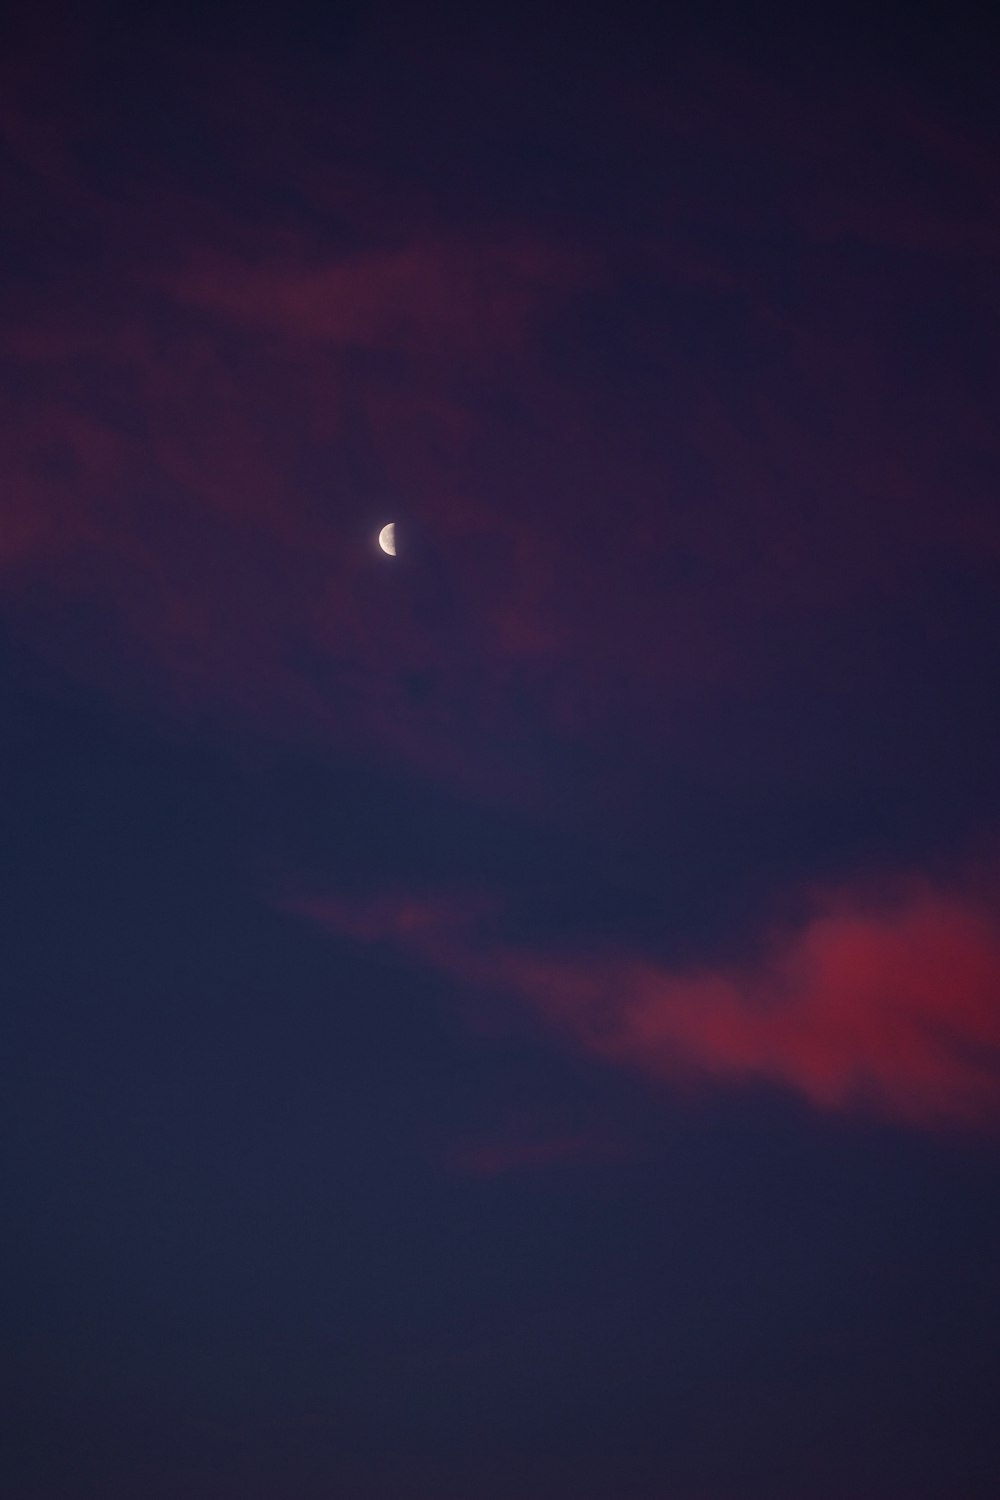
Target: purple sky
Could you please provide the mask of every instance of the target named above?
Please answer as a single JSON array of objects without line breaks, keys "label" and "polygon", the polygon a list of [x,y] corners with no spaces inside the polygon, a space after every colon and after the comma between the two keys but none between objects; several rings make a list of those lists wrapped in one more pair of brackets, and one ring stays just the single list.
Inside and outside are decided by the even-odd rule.
[{"label": "purple sky", "polygon": [[[259,12],[26,9],[8,23],[0,63],[0,170],[5,207],[0,286],[0,676],[5,732],[11,1168],[5,1282],[13,1296],[3,1369],[15,1500],[472,1500],[993,1500],[1000,1466],[990,1393],[997,1383],[1000,1071],[1000,715],[995,682],[1000,612],[1000,125],[985,40],[950,18],[689,14],[607,7],[598,17],[357,5]],[[396,559],[374,539],[396,521]]]}]

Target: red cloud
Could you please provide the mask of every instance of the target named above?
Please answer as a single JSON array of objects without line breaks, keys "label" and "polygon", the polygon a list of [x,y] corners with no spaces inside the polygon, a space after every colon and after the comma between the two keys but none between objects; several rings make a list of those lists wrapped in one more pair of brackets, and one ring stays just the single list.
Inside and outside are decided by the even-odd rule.
[{"label": "red cloud", "polygon": [[441,904],[385,904],[360,914],[321,903],[306,907],[307,913],[364,938],[393,938],[467,983],[506,990],[524,1000],[561,1034],[598,1056],[670,1081],[766,1079],[791,1088],[821,1110],[877,1112],[905,1123],[927,1127],[992,1123],[1000,1110],[1000,916],[995,909],[922,886],[874,903],[847,891],[816,902],[807,919],[758,943],[755,957],[740,964],[677,969],[634,955],[545,954],[478,938],[465,910]]},{"label": "red cloud", "polygon": [[536,237],[495,235],[489,239],[439,237],[349,256],[275,260],[262,266],[228,258],[198,264],[172,281],[178,300],[225,315],[244,328],[257,328],[309,343],[403,351],[425,358],[437,351],[490,357],[520,347],[544,300],[571,292],[594,278],[585,271],[586,257],[540,243]]}]

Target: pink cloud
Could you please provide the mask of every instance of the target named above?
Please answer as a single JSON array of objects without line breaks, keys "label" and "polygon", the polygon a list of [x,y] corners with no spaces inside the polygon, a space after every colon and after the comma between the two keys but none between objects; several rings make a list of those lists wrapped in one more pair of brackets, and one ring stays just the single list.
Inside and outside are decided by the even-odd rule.
[{"label": "pink cloud", "polygon": [[881,900],[850,889],[815,899],[799,923],[760,935],[751,956],[741,962],[677,968],[631,952],[547,953],[493,940],[463,905],[386,902],[359,912],[320,902],[304,905],[304,914],[362,938],[394,941],[473,988],[500,990],[521,1000],[564,1040],[610,1062],[683,1086],[767,1081],[791,1089],[821,1111],[868,1112],[926,1128],[994,1124],[1000,1115],[1000,914],[994,906],[910,882]]}]

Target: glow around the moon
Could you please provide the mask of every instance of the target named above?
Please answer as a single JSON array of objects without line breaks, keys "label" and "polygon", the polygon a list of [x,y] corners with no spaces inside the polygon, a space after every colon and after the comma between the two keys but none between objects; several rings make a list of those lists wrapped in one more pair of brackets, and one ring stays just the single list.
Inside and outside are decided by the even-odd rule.
[{"label": "glow around the moon", "polygon": [[387,555],[396,556],[395,523],[389,523],[380,530],[378,537],[378,544]]}]

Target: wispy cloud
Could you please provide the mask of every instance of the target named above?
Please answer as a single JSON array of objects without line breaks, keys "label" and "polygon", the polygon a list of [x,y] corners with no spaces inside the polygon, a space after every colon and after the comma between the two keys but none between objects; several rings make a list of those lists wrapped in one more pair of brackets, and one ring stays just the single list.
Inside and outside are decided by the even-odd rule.
[{"label": "wispy cloud", "polygon": [[667,1084],[734,1086],[757,1079],[792,1090],[822,1111],[871,1113],[923,1128],[995,1125],[1000,1117],[1000,915],[995,907],[915,881],[880,896],[851,888],[813,898],[799,922],[758,935],[749,958],[677,968],[637,952],[529,949],[495,937],[496,927],[462,903],[385,901],[362,909],[324,900],[303,904],[302,913],[360,939],[394,942],[475,989],[499,989],[524,1002],[564,1041],[618,1066],[634,1068]]}]

